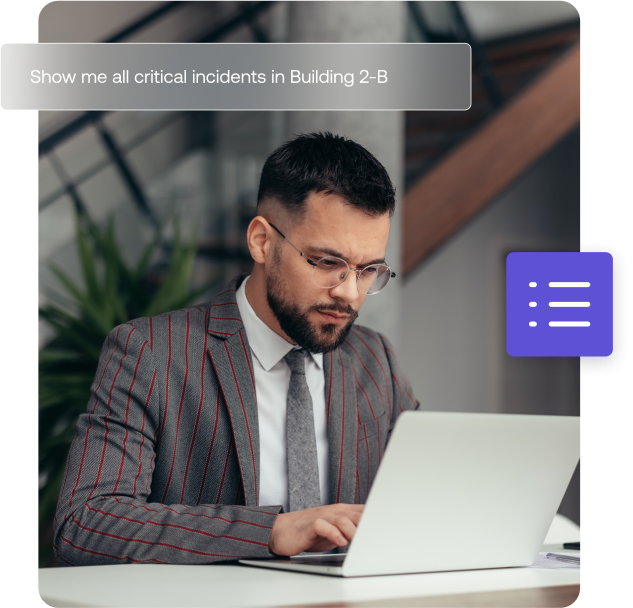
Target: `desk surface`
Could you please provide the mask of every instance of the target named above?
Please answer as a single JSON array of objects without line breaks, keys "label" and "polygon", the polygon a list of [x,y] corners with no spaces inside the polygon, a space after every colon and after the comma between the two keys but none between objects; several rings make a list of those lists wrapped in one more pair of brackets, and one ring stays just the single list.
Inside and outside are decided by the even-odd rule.
[{"label": "desk surface", "polygon": [[[456,597],[463,594],[491,594],[513,590],[515,596],[543,593],[542,589],[567,586],[568,592],[580,583],[580,570],[550,570],[526,568],[514,568],[353,578],[348,579],[231,565],[187,566],[148,564],[130,564],[105,566],[41,569],[39,573],[39,592],[45,602],[53,606],[124,606],[133,607],[192,606],[225,607],[330,605],[335,606],[349,606],[359,602],[369,602],[395,606],[430,605],[421,601],[421,597],[438,602],[438,596]],[[513,605],[537,605],[533,600]],[[562,547],[549,545],[544,550],[556,550]],[[566,603],[541,603],[541,605],[570,605]],[[505,593],[505,605],[512,605]],[[442,606],[462,604],[433,603]],[[468,603],[473,606],[496,605]],[[415,597],[418,603],[408,603]]]}]

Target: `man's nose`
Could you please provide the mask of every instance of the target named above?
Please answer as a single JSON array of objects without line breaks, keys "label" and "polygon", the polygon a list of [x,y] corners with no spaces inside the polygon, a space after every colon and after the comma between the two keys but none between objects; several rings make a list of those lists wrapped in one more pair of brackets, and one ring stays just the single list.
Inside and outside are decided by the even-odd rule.
[{"label": "man's nose", "polygon": [[359,298],[359,293],[357,285],[357,273],[350,270],[344,280],[340,284],[335,287],[330,289],[330,294],[331,296],[344,301],[349,304],[355,301]]}]

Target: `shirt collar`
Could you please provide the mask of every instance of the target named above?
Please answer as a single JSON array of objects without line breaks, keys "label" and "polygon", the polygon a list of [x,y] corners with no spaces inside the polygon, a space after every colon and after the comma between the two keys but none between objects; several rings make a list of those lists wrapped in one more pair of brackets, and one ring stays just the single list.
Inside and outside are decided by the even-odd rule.
[{"label": "shirt collar", "polygon": [[[259,318],[249,302],[245,291],[245,287],[249,277],[246,277],[236,292],[236,299],[249,344],[254,354],[264,369],[268,371],[288,354],[292,350],[297,347],[278,335]],[[323,370],[323,353],[310,353],[318,368]]]}]

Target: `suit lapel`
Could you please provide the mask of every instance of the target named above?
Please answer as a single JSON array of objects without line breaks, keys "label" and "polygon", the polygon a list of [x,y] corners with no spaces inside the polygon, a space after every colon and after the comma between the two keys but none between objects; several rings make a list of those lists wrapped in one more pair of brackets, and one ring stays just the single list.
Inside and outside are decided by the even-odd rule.
[{"label": "suit lapel", "polygon": [[259,460],[259,426],[251,354],[235,298],[235,292],[244,277],[240,277],[228,286],[227,290],[215,297],[209,304],[209,319],[208,330],[210,338],[207,350],[213,364],[230,418],[244,490],[245,505],[255,506],[258,501]]},{"label": "suit lapel", "polygon": [[324,366],[330,467],[329,472],[330,503],[355,503],[358,438],[358,411],[356,399],[356,390],[352,365],[347,354],[340,348],[324,355]]},{"label": "suit lapel", "polygon": [[[227,408],[231,422],[244,491],[245,505],[257,506],[259,475],[259,424],[251,354],[234,294],[246,275],[242,275],[230,283],[226,290],[214,298],[209,304],[209,337],[208,352],[214,367]],[[329,452],[329,498],[331,503],[355,503],[358,445],[358,411],[354,373],[349,356],[340,348],[324,355],[324,364]]]}]

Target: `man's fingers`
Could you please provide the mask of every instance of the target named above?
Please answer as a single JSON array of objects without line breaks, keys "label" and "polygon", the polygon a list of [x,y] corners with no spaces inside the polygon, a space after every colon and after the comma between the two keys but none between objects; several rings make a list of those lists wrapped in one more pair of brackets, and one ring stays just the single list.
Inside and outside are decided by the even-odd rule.
[{"label": "man's fingers", "polygon": [[322,518],[317,518],[313,524],[313,530],[317,535],[327,539],[331,542],[338,546],[343,546],[347,544],[347,540],[338,527]]},{"label": "man's fingers", "polygon": [[[325,507],[326,513],[320,517],[332,524],[338,529],[345,540],[345,544],[352,540],[364,509],[364,505],[338,503]],[[327,537],[333,542],[335,542],[331,537]]]},{"label": "man's fingers", "polygon": [[354,512],[348,515],[348,516],[353,523],[357,526],[361,518],[362,514],[362,512]]},{"label": "man's fingers", "polygon": [[337,511],[337,516],[347,517],[356,527],[361,519],[363,513],[364,505],[349,505],[355,507],[359,507],[361,508],[349,509],[344,509],[338,512]]},{"label": "man's fingers", "polygon": [[348,517],[344,516],[340,516],[335,518],[333,522],[336,527],[337,527],[347,540],[347,541],[351,541],[355,533],[356,529],[356,524]]},{"label": "man's fingers", "polygon": [[[353,539],[356,529],[356,523],[349,517],[340,515],[330,518],[320,518],[316,520],[314,529],[319,535],[324,536],[329,540],[339,545],[348,543]],[[319,532],[316,525],[317,522],[326,522],[330,527],[321,526],[321,528],[327,532],[327,537]],[[360,519],[360,514],[350,514],[351,517]]]}]

